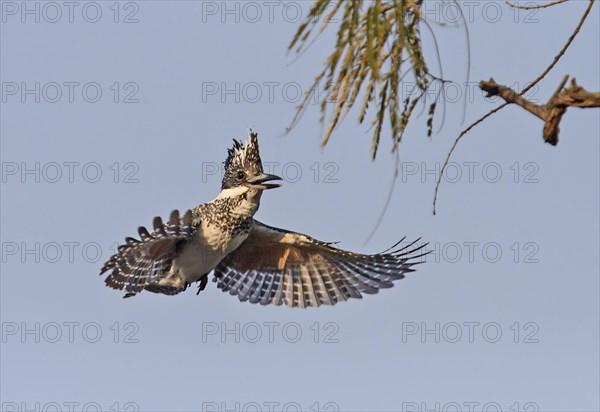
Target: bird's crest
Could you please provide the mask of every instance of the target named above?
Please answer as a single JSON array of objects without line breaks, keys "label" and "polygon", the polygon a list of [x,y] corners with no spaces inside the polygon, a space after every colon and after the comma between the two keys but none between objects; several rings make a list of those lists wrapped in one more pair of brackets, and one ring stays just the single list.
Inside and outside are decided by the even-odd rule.
[{"label": "bird's crest", "polygon": [[263,168],[259,153],[259,148],[258,144],[257,133],[250,131],[249,137],[246,143],[244,144],[234,138],[232,148],[228,149],[228,156],[224,163],[224,174],[222,184],[222,190],[232,186],[236,180],[236,176],[241,170],[248,175],[257,175],[263,173]]}]

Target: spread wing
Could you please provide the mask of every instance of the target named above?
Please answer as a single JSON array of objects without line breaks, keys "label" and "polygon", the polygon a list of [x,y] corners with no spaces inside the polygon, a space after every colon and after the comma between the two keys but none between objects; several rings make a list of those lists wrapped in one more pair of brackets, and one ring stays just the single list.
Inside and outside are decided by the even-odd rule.
[{"label": "spread wing", "polygon": [[192,238],[193,233],[192,220],[192,213],[189,209],[180,220],[178,211],[174,209],[167,224],[163,224],[161,217],[156,217],[153,222],[154,231],[151,235],[145,227],[139,227],[138,231],[141,240],[130,237],[126,238],[126,244],[118,246],[118,252],[107,261],[101,270],[100,274],[111,270],[110,274],[105,281],[107,286],[121,290],[125,289],[128,293],[124,297],[131,297],[145,288],[152,291],[169,294],[176,294],[186,288],[163,287],[155,284],[170,271],[173,261],[181,247],[182,243]]},{"label": "spread wing", "polygon": [[371,255],[357,254],[332,247],[330,243],[322,242],[305,235],[268,226],[254,220],[249,237],[233,252],[228,255],[215,269],[215,279],[218,288],[238,296],[239,300],[254,303],[280,305],[284,303],[291,307],[318,307],[322,305],[332,305],[350,298],[362,298],[362,294],[376,294],[380,289],[393,287],[393,280],[403,279],[405,273],[415,271],[411,267],[423,261],[419,259],[428,253],[421,251],[427,244],[417,245],[418,240],[399,248],[404,239],[382,253]]}]

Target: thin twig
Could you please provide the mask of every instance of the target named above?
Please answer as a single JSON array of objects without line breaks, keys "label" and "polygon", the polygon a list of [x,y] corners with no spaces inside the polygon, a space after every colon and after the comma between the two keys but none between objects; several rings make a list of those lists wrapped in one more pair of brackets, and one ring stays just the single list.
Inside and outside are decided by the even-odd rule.
[{"label": "thin twig", "polygon": [[558,0],[551,3],[546,4],[538,5],[523,6],[514,4],[507,0],[504,2],[508,5],[513,8],[526,10],[539,9],[547,8],[552,6],[566,2],[568,0]]},{"label": "thin twig", "polygon": [[433,215],[436,215],[436,206],[438,191],[442,176],[449,162],[451,156],[457,146],[458,143],[462,138],[465,135],[472,129],[483,121],[497,112],[508,105],[508,103],[503,103],[503,104],[492,110],[474,122],[465,129],[461,133],[454,142],[447,156],[438,176],[436,184],[434,193],[433,206]]},{"label": "thin twig", "polygon": [[569,38],[567,42],[558,54],[554,58],[553,62],[549,65],[543,73],[530,84],[526,87],[523,90],[520,94],[522,96],[533,87],[547,75],[554,67],[562,57],[572,42],[579,32],[591,10],[594,4],[594,0],[590,0],[590,4],[588,6],[575,30]]},{"label": "thin twig", "polygon": [[[464,24],[465,30],[465,34],[467,46],[467,63],[466,84],[465,82],[467,88],[469,83],[470,78],[471,62],[471,46],[470,33],[468,27],[467,21],[465,17],[462,9],[459,4],[457,0],[454,0],[457,6]],[[463,105],[463,116],[460,124],[464,124],[465,120],[466,120],[467,102],[468,99],[465,99]]]},{"label": "thin twig", "polygon": [[557,88],[554,93],[549,100],[549,102],[551,102],[555,100],[559,94],[560,93],[561,93],[563,88],[567,82],[569,78],[569,75],[565,75]]},{"label": "thin twig", "polygon": [[391,202],[392,197],[394,190],[396,186],[396,182],[399,175],[399,166],[400,160],[398,151],[395,152],[396,158],[394,169],[394,173],[389,192],[383,209],[374,227],[368,236],[363,245],[365,247],[379,227]]},{"label": "thin twig", "polygon": [[333,9],[326,17],[324,21],[324,23],[329,23],[333,17],[337,12],[341,3],[341,1],[337,1],[339,2],[336,2]]}]

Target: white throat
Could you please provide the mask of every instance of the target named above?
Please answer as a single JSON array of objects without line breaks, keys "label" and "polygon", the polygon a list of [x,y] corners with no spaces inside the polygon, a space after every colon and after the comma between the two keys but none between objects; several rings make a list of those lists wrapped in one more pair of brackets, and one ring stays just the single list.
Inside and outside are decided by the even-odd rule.
[{"label": "white throat", "polygon": [[245,193],[249,191],[249,188],[246,186],[236,186],[238,187],[224,189],[220,192],[216,199],[232,198],[240,196]]}]

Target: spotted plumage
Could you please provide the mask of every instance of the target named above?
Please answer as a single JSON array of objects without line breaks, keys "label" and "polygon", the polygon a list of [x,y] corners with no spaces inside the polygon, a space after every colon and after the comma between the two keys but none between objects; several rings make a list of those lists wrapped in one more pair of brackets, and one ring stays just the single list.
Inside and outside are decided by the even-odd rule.
[{"label": "spotted plumage", "polygon": [[206,287],[209,273],[214,271],[214,277],[217,287],[243,301],[303,308],[335,304],[353,298],[362,298],[363,294],[376,294],[380,289],[392,287],[395,280],[402,279],[406,273],[414,271],[413,266],[423,262],[425,244],[418,244],[418,240],[404,244],[403,239],[391,248],[381,253],[372,255],[359,254],[336,248],[332,243],[323,242],[306,235],[266,225],[254,219],[263,191],[281,185],[267,182],[281,178],[264,173],[259,153],[257,135],[251,132],[245,145],[235,140],[224,164],[225,170],[220,193],[213,201],[199,205],[180,216],[177,210],[172,212],[167,223],[155,217],[152,232],[141,226],[139,230],[140,240],[129,237],[103,267],[100,273],[111,272],[106,279],[107,286],[126,291],[125,297],[133,296],[143,290],[172,296],[186,290],[191,283],[199,282],[198,293]]}]

